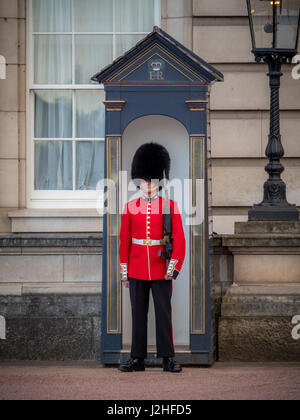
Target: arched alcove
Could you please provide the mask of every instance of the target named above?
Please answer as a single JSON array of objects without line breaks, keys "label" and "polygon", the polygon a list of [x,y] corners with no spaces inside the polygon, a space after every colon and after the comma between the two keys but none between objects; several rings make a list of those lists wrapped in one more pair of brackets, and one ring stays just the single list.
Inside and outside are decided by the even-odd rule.
[{"label": "arched alcove", "polygon": [[[189,294],[190,284],[189,279],[190,257],[189,259],[190,249],[189,245],[190,239],[190,235],[189,226],[185,223],[185,213],[189,210],[186,205],[184,207],[184,180],[189,180],[189,136],[185,127],[179,122],[176,119],[161,115],[149,115],[133,120],[126,128],[122,137],[122,170],[127,172],[129,181],[132,158],[135,152],[140,145],[146,142],[156,142],[161,144],[166,147],[170,154],[171,162],[170,181],[175,178],[181,181],[182,189],[181,197],[173,197],[182,207],[182,216],[185,233],[186,243],[186,258],[178,280],[174,282],[172,302],[174,342],[176,346],[189,346],[189,319],[190,299]],[[128,347],[131,341],[131,320],[130,303],[128,290],[123,291],[123,348]],[[148,340],[149,347],[155,345],[155,329],[153,303],[151,298],[149,317]],[[186,190],[185,191],[187,200],[190,201]]]}]

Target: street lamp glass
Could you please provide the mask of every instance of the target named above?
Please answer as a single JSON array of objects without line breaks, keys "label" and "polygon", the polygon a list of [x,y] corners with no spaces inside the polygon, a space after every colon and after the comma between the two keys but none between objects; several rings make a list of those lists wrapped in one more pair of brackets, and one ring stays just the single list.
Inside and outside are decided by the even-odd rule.
[{"label": "street lamp glass", "polygon": [[249,18],[251,30],[253,49],[274,49],[297,50],[298,48],[300,13],[300,0],[247,0]]}]

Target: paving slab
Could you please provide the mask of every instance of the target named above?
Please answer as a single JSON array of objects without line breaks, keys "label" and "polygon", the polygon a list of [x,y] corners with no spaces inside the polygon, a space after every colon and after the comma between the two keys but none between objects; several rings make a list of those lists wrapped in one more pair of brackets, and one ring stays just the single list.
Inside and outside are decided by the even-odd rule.
[{"label": "paving slab", "polygon": [[185,367],[180,374],[164,373],[160,367],[148,367],[145,372],[131,373],[121,373],[114,367],[103,367],[100,363],[90,362],[79,363],[35,362],[9,362],[0,364],[0,400],[233,400],[300,400],[300,363],[216,363],[212,368],[194,367]]}]

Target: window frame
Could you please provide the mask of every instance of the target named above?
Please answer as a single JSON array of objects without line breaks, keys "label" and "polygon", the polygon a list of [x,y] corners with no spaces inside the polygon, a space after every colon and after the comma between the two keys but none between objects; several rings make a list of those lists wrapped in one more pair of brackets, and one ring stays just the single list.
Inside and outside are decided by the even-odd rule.
[{"label": "window frame", "polygon": [[[116,43],[115,38],[119,35],[147,35],[147,32],[60,32],[33,32],[33,0],[28,0],[26,16],[26,40],[27,44],[26,59],[26,174],[27,208],[52,208],[56,209],[69,208],[92,208],[99,207],[103,195],[103,191],[91,190],[35,190],[34,185],[34,143],[39,140],[48,141],[45,138],[41,139],[34,137],[34,119],[35,91],[42,90],[63,90],[72,92],[72,139],[55,139],[49,138],[49,141],[72,141],[73,159],[73,186],[76,187],[76,142],[87,141],[105,141],[105,138],[78,138],[75,136],[76,132],[76,92],[80,90],[103,91],[105,86],[96,84],[75,84],[75,37],[78,35],[113,35],[113,59],[116,59]],[[72,84],[66,85],[54,85],[34,84],[34,37],[36,34],[43,35],[64,35],[71,36],[72,40]],[[160,26],[161,18],[161,0],[155,0],[155,25]],[[73,0],[72,1],[72,29],[74,29],[74,19]]]}]

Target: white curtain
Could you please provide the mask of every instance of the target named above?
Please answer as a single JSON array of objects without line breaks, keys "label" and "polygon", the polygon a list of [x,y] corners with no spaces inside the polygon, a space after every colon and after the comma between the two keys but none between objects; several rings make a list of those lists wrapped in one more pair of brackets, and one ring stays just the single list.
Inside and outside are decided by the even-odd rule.
[{"label": "white curtain", "polygon": [[76,138],[104,138],[105,134],[105,108],[103,102],[105,98],[104,91],[87,91],[76,91]]},{"label": "white curtain", "polygon": [[95,189],[98,181],[104,178],[104,141],[80,141],[76,143],[76,189],[81,190],[86,190]]},{"label": "white curtain", "polygon": [[75,37],[75,59],[76,63],[75,72],[75,82],[78,84],[90,84],[90,78],[102,68],[109,64],[113,61],[113,39],[112,35],[80,35]]},{"label": "white curtain", "polygon": [[33,28],[34,32],[71,32],[71,24],[72,20],[71,11],[71,0],[33,0]]},{"label": "white curtain", "polygon": [[74,16],[75,32],[113,32],[113,0],[74,0]]},{"label": "white curtain", "polygon": [[72,142],[66,141],[37,141],[35,144],[35,190],[73,190],[72,173]]},{"label": "white curtain", "polygon": [[71,36],[59,35],[34,35],[34,61],[35,65],[34,80],[34,84],[72,84],[72,75],[71,40]]},{"label": "white curtain", "polygon": [[155,0],[115,0],[115,13],[116,19],[115,32],[151,32],[153,28],[155,5]]},{"label": "white curtain", "polygon": [[35,91],[35,138],[72,138],[72,93],[67,91],[46,90],[48,91]]},{"label": "white curtain", "polygon": [[137,42],[145,37],[144,33],[143,35],[116,35],[116,55],[117,57],[121,56],[133,47]]},{"label": "white curtain", "polygon": [[[34,84],[68,84],[72,82],[72,76],[71,65],[72,61],[71,54],[71,36],[65,35],[34,35]],[[33,26],[34,32],[62,32],[71,31],[71,0],[33,0]]]}]

